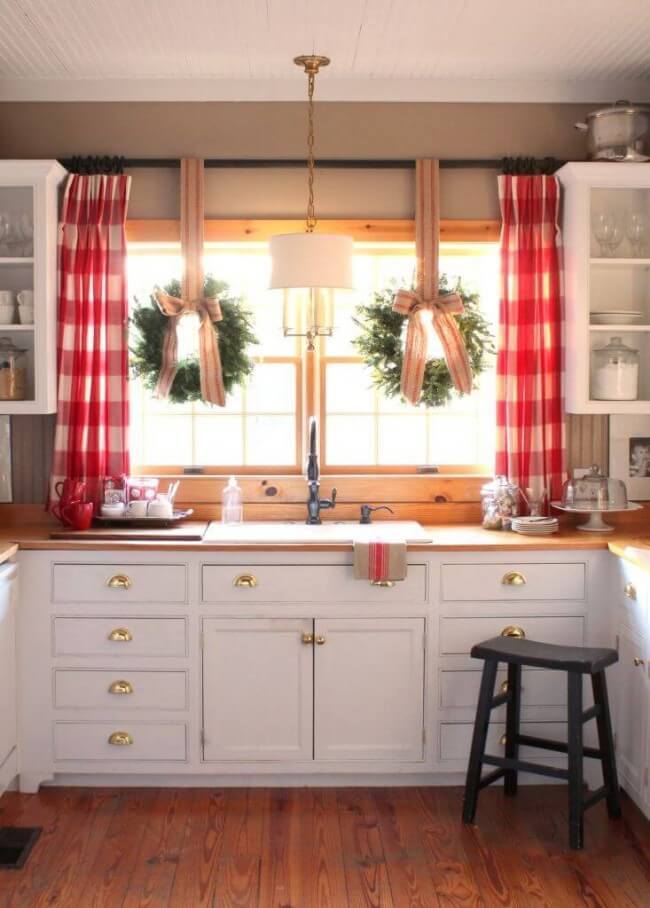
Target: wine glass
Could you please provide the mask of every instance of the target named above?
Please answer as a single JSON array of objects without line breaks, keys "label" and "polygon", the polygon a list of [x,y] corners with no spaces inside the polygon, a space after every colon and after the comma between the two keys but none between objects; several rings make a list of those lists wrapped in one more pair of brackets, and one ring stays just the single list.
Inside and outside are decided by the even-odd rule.
[{"label": "wine glass", "polygon": [[629,212],[626,221],[626,234],[635,257],[642,257],[644,248],[644,244],[648,229],[649,223],[649,218],[644,212]]},{"label": "wine glass", "polygon": [[623,232],[617,218],[612,213],[598,213],[593,220],[593,229],[594,235],[601,248],[601,256],[606,257],[613,257],[623,238]]}]

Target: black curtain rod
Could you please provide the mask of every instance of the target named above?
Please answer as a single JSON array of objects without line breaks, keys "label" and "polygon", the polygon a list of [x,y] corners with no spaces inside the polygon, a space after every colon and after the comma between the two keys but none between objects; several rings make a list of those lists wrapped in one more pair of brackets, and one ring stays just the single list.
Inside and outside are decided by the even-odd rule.
[{"label": "black curtain rod", "polygon": [[[323,169],[415,169],[415,159],[320,159],[315,162],[317,167]],[[306,159],[239,159],[205,159],[204,164],[206,168],[214,169],[218,168],[241,169],[264,168],[285,168],[306,167],[307,163]],[[440,159],[440,169],[503,169],[505,159],[460,159]],[[174,169],[180,167],[180,158],[121,158],[122,165],[125,169],[156,168]],[[74,169],[75,159],[69,158],[59,161],[63,166],[70,170]],[[557,168],[563,163],[549,158],[538,159],[541,166],[552,161]]]}]

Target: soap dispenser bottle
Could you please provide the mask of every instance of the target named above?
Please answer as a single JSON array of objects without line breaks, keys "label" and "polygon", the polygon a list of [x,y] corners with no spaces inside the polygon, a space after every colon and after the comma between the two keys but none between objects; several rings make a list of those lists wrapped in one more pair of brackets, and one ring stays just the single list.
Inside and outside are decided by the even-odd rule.
[{"label": "soap dispenser bottle", "polygon": [[222,497],[222,522],[225,524],[241,524],[243,521],[243,493],[234,476],[231,476],[226,487],[224,489]]}]

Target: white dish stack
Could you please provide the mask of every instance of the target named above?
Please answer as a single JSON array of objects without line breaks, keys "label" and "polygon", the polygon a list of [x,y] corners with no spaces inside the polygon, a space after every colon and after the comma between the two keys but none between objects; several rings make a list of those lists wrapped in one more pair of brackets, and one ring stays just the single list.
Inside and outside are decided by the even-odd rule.
[{"label": "white dish stack", "polygon": [[559,522],[557,518],[553,517],[524,517],[513,518],[512,525],[512,530],[522,535],[535,536],[543,536],[553,534],[559,530]]}]

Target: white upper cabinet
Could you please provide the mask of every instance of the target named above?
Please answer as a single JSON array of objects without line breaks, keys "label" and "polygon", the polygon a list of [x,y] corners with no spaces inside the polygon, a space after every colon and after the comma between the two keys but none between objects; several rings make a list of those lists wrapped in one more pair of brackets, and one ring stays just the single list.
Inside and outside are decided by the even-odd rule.
[{"label": "white upper cabinet", "polygon": [[50,160],[0,160],[0,414],[38,414],[55,412],[57,399],[56,362],[57,256],[58,190],[67,173],[57,162]]},{"label": "white upper cabinet", "polygon": [[[610,163],[588,162],[567,164],[556,173],[563,187],[563,211],[562,222],[565,264],[566,331],[566,408],[570,413],[650,414],[650,166],[644,163]],[[636,356],[610,348],[605,354],[594,352],[612,344],[614,348],[622,346],[638,352]]]}]

